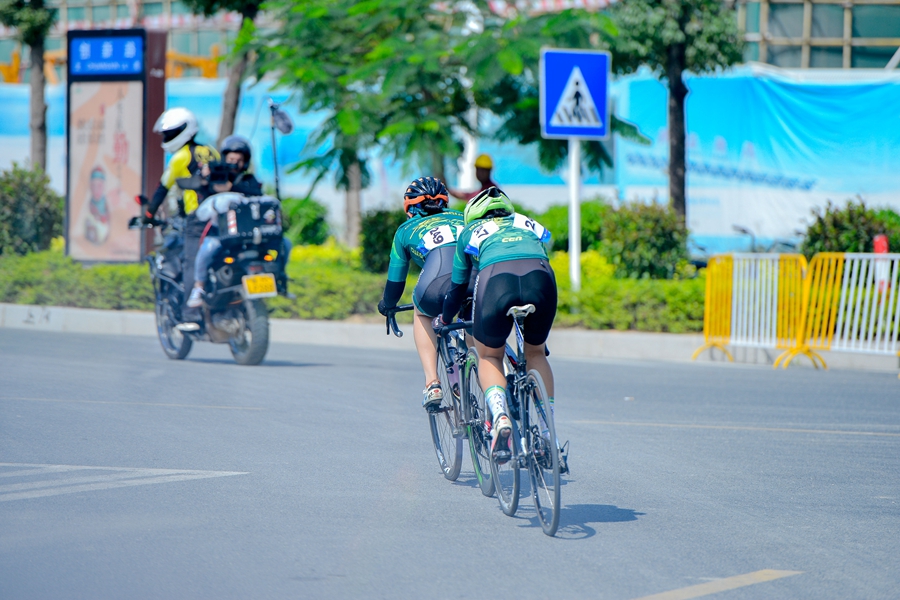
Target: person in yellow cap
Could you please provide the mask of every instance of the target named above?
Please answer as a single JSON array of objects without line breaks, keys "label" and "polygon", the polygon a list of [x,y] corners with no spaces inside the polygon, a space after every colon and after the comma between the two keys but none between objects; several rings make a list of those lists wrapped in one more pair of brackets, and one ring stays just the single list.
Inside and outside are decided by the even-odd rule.
[{"label": "person in yellow cap", "polygon": [[497,187],[499,190],[499,185],[491,179],[491,174],[493,167],[493,162],[491,158],[488,154],[481,154],[476,159],[474,164],[476,169],[475,173],[477,179],[481,185],[480,189],[470,192],[466,192],[458,189],[448,188],[451,195],[462,200],[468,201],[484,191],[492,187]]}]

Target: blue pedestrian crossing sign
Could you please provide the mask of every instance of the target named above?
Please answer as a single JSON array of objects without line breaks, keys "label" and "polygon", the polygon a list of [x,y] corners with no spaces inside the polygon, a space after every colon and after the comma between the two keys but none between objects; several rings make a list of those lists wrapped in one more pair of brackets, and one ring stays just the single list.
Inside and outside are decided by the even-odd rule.
[{"label": "blue pedestrian crossing sign", "polygon": [[543,138],[558,139],[580,138],[585,139],[607,139],[610,131],[609,87],[610,79],[611,57],[609,52],[557,49],[546,48],[541,50],[540,75],[540,99],[541,133]]}]

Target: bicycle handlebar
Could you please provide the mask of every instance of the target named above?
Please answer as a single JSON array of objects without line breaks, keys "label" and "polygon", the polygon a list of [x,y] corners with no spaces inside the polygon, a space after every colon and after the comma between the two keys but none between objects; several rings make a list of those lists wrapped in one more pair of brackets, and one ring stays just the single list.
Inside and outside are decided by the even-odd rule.
[{"label": "bicycle handlebar", "polygon": [[386,335],[390,335],[392,331],[396,337],[400,338],[403,337],[403,333],[400,329],[396,321],[396,313],[413,310],[414,306],[413,304],[408,304],[404,305],[400,305],[388,310],[388,314],[386,317]]},{"label": "bicycle handlebar", "polygon": [[442,336],[446,336],[450,331],[473,327],[473,321],[460,321],[458,322],[443,326],[439,331],[438,335]]}]

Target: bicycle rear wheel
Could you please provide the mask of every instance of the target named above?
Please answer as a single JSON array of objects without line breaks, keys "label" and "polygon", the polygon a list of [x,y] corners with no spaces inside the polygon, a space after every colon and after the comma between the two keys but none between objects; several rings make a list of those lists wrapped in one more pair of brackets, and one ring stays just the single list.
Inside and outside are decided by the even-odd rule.
[{"label": "bicycle rear wheel", "polygon": [[512,516],[517,512],[520,489],[520,474],[519,465],[520,447],[520,433],[516,418],[510,418],[512,428],[508,439],[508,443],[512,454],[509,461],[499,464],[493,458],[492,452],[490,462],[492,476],[501,508],[506,515]]},{"label": "bicycle rear wheel", "polygon": [[428,414],[433,443],[439,464],[446,479],[454,482],[458,477],[461,469],[462,455],[462,432],[459,425],[459,404],[449,382],[447,370],[442,353],[438,352],[437,373],[440,381],[443,394],[443,400],[437,409],[430,410]]},{"label": "bicycle rear wheel", "polygon": [[[534,370],[530,370],[526,381],[525,388],[529,394],[527,406],[528,413],[529,435],[525,436],[529,439],[528,467],[531,483],[531,492],[538,518],[545,534],[549,536],[554,536],[559,526],[560,504],[560,487],[561,483],[559,453],[556,442],[556,433],[552,412],[549,407],[548,396],[540,374]],[[541,436],[541,422],[546,423],[549,431],[549,439]]]},{"label": "bicycle rear wheel", "polygon": [[486,426],[486,418],[487,412],[485,404],[484,395],[478,376],[478,355],[475,349],[471,348],[467,353],[465,367],[464,387],[466,392],[464,399],[464,410],[467,411],[466,418],[468,422],[467,431],[470,451],[474,471],[483,495],[490,497],[494,494],[495,488],[490,465],[491,447],[491,438]]}]

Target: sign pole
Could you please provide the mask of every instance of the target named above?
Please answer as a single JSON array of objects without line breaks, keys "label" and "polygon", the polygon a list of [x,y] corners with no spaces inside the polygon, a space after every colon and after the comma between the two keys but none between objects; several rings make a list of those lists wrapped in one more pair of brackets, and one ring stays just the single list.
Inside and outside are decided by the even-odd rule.
[{"label": "sign pole", "polygon": [[580,139],[569,137],[568,142],[569,174],[569,251],[571,288],[574,293],[580,291],[581,283],[581,270],[580,266],[581,244],[580,194],[581,190],[581,144]]},{"label": "sign pole", "polygon": [[609,138],[610,106],[611,56],[609,52],[566,49],[542,48],[540,66],[540,110],[541,136],[546,139],[568,139],[569,177],[569,250],[571,290],[578,293],[581,287],[581,225],[580,212],[581,190],[582,140],[601,140]]}]

